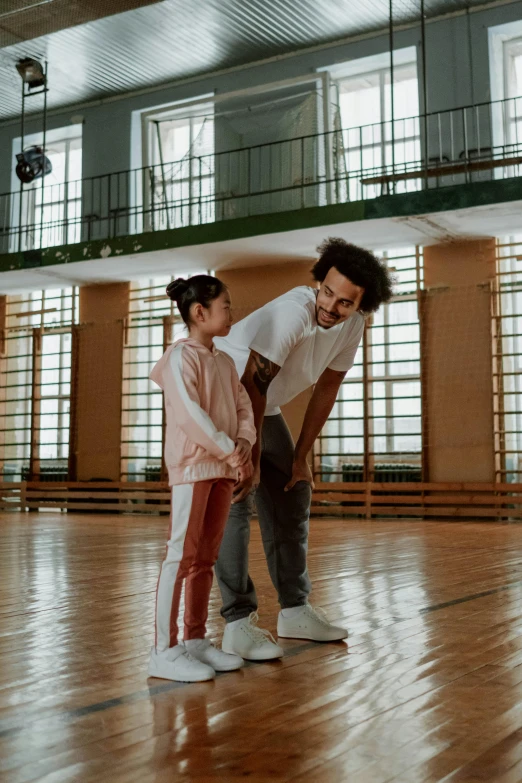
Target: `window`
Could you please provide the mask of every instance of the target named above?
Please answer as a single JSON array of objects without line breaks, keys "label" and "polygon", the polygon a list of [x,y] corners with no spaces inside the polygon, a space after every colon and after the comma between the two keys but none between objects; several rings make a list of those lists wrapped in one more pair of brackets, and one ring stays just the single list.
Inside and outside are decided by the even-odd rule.
[{"label": "window", "polygon": [[[20,197],[20,182],[13,173],[13,190],[16,195],[13,201],[11,225],[19,231],[13,233],[11,252],[80,242],[81,235],[82,149],[81,126],[70,127],[48,132],[46,139],[46,154],[52,165],[51,173],[24,186]],[[43,143],[42,133],[24,138],[24,149]],[[21,138],[14,141],[18,152],[20,149]]]},{"label": "window", "polygon": [[185,108],[167,111],[148,118],[148,163],[151,167],[151,183],[148,206],[149,226],[153,231],[214,221],[214,165],[214,110],[212,104],[201,104],[189,109]]},{"label": "window", "polygon": [[[370,71],[337,76],[334,68],[332,73],[338,96],[338,115],[337,123],[342,129],[343,155],[337,166],[343,166],[347,175],[357,171],[357,177],[350,177],[348,198],[352,200],[381,196],[381,185],[361,185],[359,172],[368,176],[391,172],[392,166],[396,170],[403,171],[420,165],[421,154],[420,141],[418,84],[416,62],[398,64],[394,69],[393,112],[394,120],[392,124],[390,69],[388,64]],[[419,189],[420,181],[415,179],[395,183],[395,191],[400,192]],[[373,62],[376,58],[367,58]]]},{"label": "window", "polygon": [[[131,284],[130,302],[123,361],[121,461],[121,478],[129,481],[160,480],[163,454],[163,402],[162,393],[158,386],[149,380],[149,374],[153,366],[160,358],[168,345],[186,333],[185,327],[173,303],[165,296],[165,288],[172,278],[166,277],[136,281]],[[199,270],[175,276],[190,276],[207,271]]]},{"label": "window", "polygon": [[316,469],[322,480],[358,481],[363,480],[390,481],[404,479],[421,480],[422,433],[421,428],[420,333],[416,291],[422,282],[422,268],[420,250],[412,247],[377,253],[388,259],[389,266],[395,269],[398,280],[395,298],[368,320],[364,341],[359,348],[354,366],[343,383],[330,417],[318,440],[316,451]]},{"label": "window", "polygon": [[[494,156],[501,159],[518,156],[522,142],[522,19],[517,21],[492,27],[488,29],[491,94],[492,100],[490,121]],[[494,169],[493,176],[497,179],[507,177],[520,176],[520,165]]]},{"label": "window", "polygon": [[71,288],[33,292],[27,295],[7,297],[7,333],[5,351],[6,355],[2,362],[2,379],[3,411],[1,428],[4,445],[4,480],[43,479],[50,477],[67,478],[69,450],[71,369],[71,325],[78,320],[77,290]]},{"label": "window", "polygon": [[504,45],[505,71],[506,88],[505,90],[507,98],[518,97],[522,96],[522,37],[506,42]]},{"label": "window", "polygon": [[505,135],[504,144],[509,146],[509,151],[519,150],[522,143],[522,37],[504,43],[504,63],[505,95],[507,99],[505,110]]}]

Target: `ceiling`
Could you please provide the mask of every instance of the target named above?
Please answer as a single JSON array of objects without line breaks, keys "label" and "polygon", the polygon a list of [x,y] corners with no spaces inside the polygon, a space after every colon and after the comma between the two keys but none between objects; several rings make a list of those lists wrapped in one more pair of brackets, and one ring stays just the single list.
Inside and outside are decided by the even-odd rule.
[{"label": "ceiling", "polygon": [[[360,34],[380,30],[388,26],[389,0],[220,0],[87,0],[3,0],[0,13],[0,120],[17,116],[20,111],[21,82],[14,66],[19,58],[30,56],[49,61],[49,108],[57,108],[241,65]],[[424,0],[427,18],[484,4],[484,0]],[[393,0],[393,18],[396,25],[418,21],[420,0]]]},{"label": "ceiling", "polygon": [[315,256],[315,249],[326,236],[341,236],[349,241],[376,251],[418,245],[423,246],[466,239],[476,239],[493,236],[502,237],[513,233],[520,224],[522,200],[416,216],[364,220],[341,224],[320,226],[257,236],[129,255],[123,255],[23,270],[15,270],[0,273],[0,294],[17,294],[27,290],[36,290],[88,284],[135,280],[206,268],[216,270],[232,269],[309,260],[311,265]]}]

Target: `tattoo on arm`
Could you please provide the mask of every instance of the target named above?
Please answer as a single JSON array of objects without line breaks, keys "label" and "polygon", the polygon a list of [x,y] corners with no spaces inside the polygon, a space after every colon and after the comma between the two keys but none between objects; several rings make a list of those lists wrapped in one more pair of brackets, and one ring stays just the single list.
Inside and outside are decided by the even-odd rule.
[{"label": "tattoo on arm", "polygon": [[262,397],[266,396],[268,388],[271,382],[280,370],[279,366],[257,353],[252,351],[250,355],[250,361],[252,364],[252,379],[257,389]]}]

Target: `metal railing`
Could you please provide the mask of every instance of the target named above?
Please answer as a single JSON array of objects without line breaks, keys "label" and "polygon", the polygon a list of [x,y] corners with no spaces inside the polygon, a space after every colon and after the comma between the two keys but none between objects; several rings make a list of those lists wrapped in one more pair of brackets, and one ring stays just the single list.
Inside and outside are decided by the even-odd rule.
[{"label": "metal railing", "polygon": [[0,252],[7,253],[202,224],[236,218],[367,199],[430,188],[520,176],[522,172],[522,97],[357,127],[306,136],[140,168],[127,170],[60,184],[46,184],[0,195]]}]

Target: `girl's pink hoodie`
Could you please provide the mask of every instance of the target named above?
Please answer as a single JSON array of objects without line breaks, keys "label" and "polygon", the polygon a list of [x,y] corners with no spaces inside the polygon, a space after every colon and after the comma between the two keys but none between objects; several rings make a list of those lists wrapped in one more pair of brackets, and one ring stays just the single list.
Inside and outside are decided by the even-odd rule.
[{"label": "girl's pink hoodie", "polygon": [[168,470],[170,485],[190,483],[217,478],[237,479],[237,469],[231,467],[226,461],[235,449],[235,443],[240,436],[253,444],[257,441],[251,402],[238,376],[234,363],[228,355],[216,349],[209,350],[198,341],[184,338],[168,348],[150,373],[150,377],[164,392],[166,415],[166,431],[165,460]]}]

